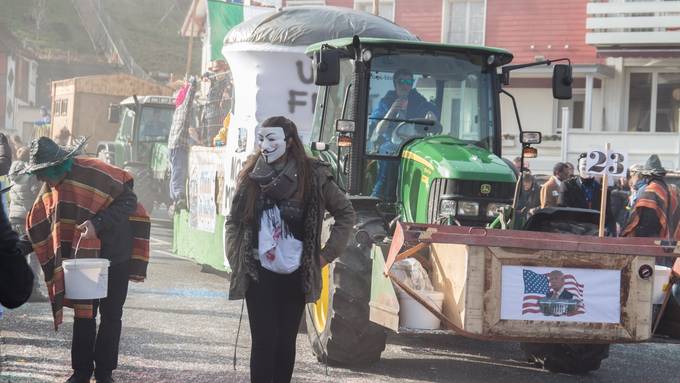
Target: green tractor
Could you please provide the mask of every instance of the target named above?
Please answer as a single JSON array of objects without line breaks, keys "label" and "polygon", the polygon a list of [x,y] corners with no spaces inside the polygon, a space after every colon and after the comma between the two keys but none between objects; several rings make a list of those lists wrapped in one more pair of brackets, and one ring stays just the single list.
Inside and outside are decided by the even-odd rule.
[{"label": "green tractor", "polygon": [[[323,290],[320,300],[308,306],[306,312],[307,332],[317,359],[348,365],[377,362],[385,346],[386,334],[383,328],[369,320],[372,262],[370,256],[372,245],[388,242],[397,222],[474,226],[487,226],[498,217],[500,211],[512,207],[519,175],[512,165],[501,157],[500,93],[506,93],[501,87],[508,82],[510,70],[520,67],[552,64],[547,62],[508,66],[514,56],[508,51],[494,48],[437,44],[418,41],[405,41],[354,37],[324,42],[308,47],[307,54],[313,58],[315,81],[320,87],[313,127],[312,148],[318,156],[333,164],[339,182],[348,192],[358,213],[353,236],[344,255],[323,270]],[[553,77],[553,94],[559,98],[571,98],[571,67],[557,64]],[[540,132],[522,132],[520,136],[525,152],[536,154],[531,144],[540,143]]]},{"label": "green tractor", "polygon": [[167,145],[169,132],[175,108],[174,98],[166,96],[133,96],[125,99],[119,104],[112,104],[109,108],[109,122],[120,124],[114,142],[99,142],[97,148],[97,156],[109,163],[127,170],[135,177],[135,191],[140,202],[150,213],[154,208],[155,203],[169,203],[168,187],[170,170],[169,166]]}]

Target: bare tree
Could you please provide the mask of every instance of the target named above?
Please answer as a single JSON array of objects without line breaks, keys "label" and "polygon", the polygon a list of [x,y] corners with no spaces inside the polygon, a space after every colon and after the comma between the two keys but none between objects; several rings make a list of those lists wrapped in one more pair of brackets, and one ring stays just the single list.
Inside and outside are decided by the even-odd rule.
[{"label": "bare tree", "polygon": [[35,23],[36,39],[40,39],[40,33],[42,25],[46,17],[48,5],[47,4],[47,0],[35,0],[31,13],[33,19]]}]

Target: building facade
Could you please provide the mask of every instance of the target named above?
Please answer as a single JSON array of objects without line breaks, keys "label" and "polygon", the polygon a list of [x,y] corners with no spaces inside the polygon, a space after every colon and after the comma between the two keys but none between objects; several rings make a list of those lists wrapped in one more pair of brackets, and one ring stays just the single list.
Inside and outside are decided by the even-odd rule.
[{"label": "building facade", "polygon": [[39,108],[36,104],[36,91],[38,67],[37,61],[33,59],[29,53],[24,51],[11,33],[3,27],[0,31],[0,131],[8,135],[20,135],[24,140],[31,137],[33,122],[40,117]]}]

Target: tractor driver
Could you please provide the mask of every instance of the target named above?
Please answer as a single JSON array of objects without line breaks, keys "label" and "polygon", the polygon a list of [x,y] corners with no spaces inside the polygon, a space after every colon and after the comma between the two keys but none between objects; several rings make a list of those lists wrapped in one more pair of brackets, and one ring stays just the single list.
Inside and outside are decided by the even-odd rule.
[{"label": "tractor driver", "polygon": [[[430,102],[414,88],[415,81],[412,73],[408,70],[403,68],[396,71],[393,76],[394,89],[387,92],[369,118],[372,129],[369,140],[369,151],[373,154],[395,156],[400,148],[400,144],[392,139],[393,134],[400,124],[400,120],[409,120],[419,118],[427,118],[437,121],[437,114],[435,105]],[[396,197],[396,182],[399,165],[397,161],[381,160],[378,163],[378,173],[371,195],[389,201],[394,201]]]}]

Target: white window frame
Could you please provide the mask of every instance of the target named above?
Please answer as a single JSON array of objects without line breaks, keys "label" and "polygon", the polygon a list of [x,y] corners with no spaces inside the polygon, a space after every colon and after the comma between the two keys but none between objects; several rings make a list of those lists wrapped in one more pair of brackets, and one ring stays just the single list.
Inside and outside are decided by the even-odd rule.
[{"label": "white window frame", "polygon": [[583,121],[581,121],[583,128],[581,129],[575,129],[574,126],[573,112],[574,108],[574,97],[569,100],[563,100],[553,99],[553,107],[552,126],[553,124],[552,134],[558,134],[563,135],[564,131],[560,126],[562,121],[558,118],[559,116],[559,107],[560,101],[569,101],[571,106],[570,105],[571,113],[569,123],[568,131],[584,132],[588,131],[585,120],[586,116],[585,109],[585,89],[581,88],[575,89],[572,90],[574,96],[583,96],[584,98],[583,102],[584,106]]},{"label": "white window frame", "polygon": [[657,108],[658,86],[658,73],[680,73],[680,71],[676,68],[661,67],[657,68],[650,68],[630,67],[625,72],[625,93],[623,107],[624,112],[623,119],[623,123],[621,127],[623,132],[629,132],[629,117],[630,87],[630,78],[633,73],[652,73],[652,86],[650,117],[650,129],[648,133],[671,134],[677,135],[680,131],[680,126],[679,128],[679,132],[656,132],[656,116]]},{"label": "white window frame", "polygon": [[481,45],[485,45],[486,37],[487,6],[487,0],[444,0],[443,3],[442,16],[441,41],[444,43],[452,43],[448,41],[450,21],[449,19],[451,3],[458,2],[462,2],[467,3],[466,28],[466,43],[468,45],[470,28],[469,27],[470,22],[469,13],[470,2],[483,2],[483,14],[484,14],[482,26],[482,41]]},{"label": "white window frame", "polygon": [[[393,22],[395,22],[396,14],[396,0],[380,0],[379,3],[382,4],[391,4],[392,6],[392,13],[390,17],[388,17],[385,15],[380,14],[379,16],[383,17]],[[359,10],[359,4],[371,4],[372,6],[373,1],[371,0],[354,0],[353,7],[353,9],[358,10]]]}]

